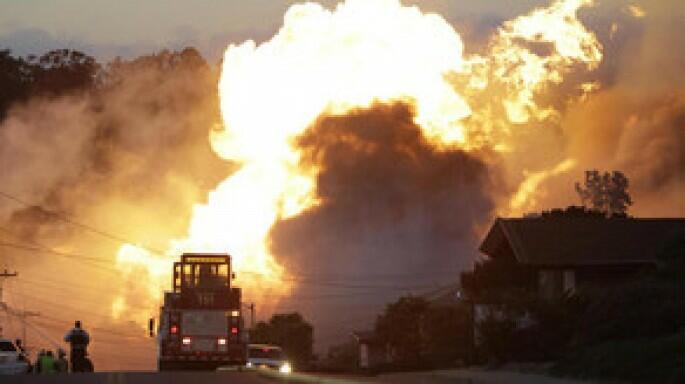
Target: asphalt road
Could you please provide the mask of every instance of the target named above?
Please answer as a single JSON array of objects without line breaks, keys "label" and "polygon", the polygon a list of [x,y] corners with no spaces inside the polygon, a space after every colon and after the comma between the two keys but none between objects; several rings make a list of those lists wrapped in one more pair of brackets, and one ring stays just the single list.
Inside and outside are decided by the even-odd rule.
[{"label": "asphalt road", "polygon": [[277,373],[251,371],[237,372],[232,371],[214,372],[140,372],[136,373],[126,372],[97,373],[91,374],[50,375],[0,376],[0,384],[22,383],[31,384],[60,384],[64,383],[75,384],[213,384],[276,384],[280,383],[301,384],[591,384],[597,382],[589,382],[555,378],[539,375],[502,371],[460,370],[447,371],[411,372],[388,374],[372,377],[348,377],[332,375],[308,374],[295,373],[289,376],[284,377]]},{"label": "asphalt road", "polygon": [[278,381],[261,376],[256,372],[143,372],[136,373],[113,372],[109,373],[77,374],[48,375],[0,376],[0,383],[5,384],[23,383],[30,384],[112,384],[228,384],[264,384],[269,383],[274,384]]}]

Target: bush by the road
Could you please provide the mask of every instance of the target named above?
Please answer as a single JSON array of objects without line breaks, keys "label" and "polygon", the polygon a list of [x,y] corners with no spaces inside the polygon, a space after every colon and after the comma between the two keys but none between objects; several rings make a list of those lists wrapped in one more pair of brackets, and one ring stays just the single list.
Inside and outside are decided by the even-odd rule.
[{"label": "bush by the road", "polygon": [[557,363],[552,369],[552,373],[559,375],[586,378],[617,379],[635,383],[685,383],[685,330],[677,334],[663,337],[632,340],[613,341],[578,349]]}]

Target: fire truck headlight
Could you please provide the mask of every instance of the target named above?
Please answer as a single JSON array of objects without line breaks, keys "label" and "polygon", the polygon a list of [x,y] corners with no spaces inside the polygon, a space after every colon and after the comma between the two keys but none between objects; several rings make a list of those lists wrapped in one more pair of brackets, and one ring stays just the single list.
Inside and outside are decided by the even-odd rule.
[{"label": "fire truck headlight", "polygon": [[185,345],[190,345],[191,343],[191,338],[189,337],[183,337],[182,339],[182,343]]},{"label": "fire truck headlight", "polygon": [[289,374],[292,372],[292,368],[290,364],[287,362],[284,363],[284,364],[280,366],[279,371],[280,373],[285,374]]},{"label": "fire truck headlight", "polygon": [[226,345],[227,341],[226,338],[219,338],[217,341],[218,345]]}]

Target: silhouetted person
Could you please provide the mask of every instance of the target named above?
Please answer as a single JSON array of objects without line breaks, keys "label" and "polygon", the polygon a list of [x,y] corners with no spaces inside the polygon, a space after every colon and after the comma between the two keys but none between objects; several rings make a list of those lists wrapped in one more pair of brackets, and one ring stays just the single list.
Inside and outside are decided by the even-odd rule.
[{"label": "silhouetted person", "polygon": [[83,363],[87,355],[87,347],[90,341],[88,333],[82,329],[80,321],[75,321],[75,325],[73,329],[68,332],[64,337],[64,341],[70,344],[70,355],[69,359],[71,363],[71,368],[72,372],[81,371],[81,367],[83,367]]},{"label": "silhouetted person", "polygon": [[61,347],[58,351],[58,357],[56,361],[55,362],[55,368],[58,373],[67,373],[68,371],[68,362],[66,358],[66,353]]},{"label": "silhouetted person", "polygon": [[46,353],[47,352],[43,349],[41,349],[38,354],[37,353],[36,360],[34,366],[34,373],[41,373],[42,369],[42,364],[41,366],[42,360],[42,358]]},{"label": "silhouetted person", "polygon": [[56,372],[55,366],[55,362],[54,357],[52,351],[49,350],[43,354],[39,359],[40,373],[43,374],[52,374]]}]

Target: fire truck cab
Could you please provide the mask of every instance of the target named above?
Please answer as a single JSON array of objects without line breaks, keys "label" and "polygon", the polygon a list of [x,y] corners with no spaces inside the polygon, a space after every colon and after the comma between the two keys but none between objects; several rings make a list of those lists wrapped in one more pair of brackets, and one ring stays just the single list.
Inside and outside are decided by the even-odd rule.
[{"label": "fire truck cab", "polygon": [[243,322],[241,314],[241,289],[231,286],[232,275],[231,271],[230,256],[226,254],[197,254],[186,253],[181,256],[181,261],[173,264],[173,291],[164,293],[164,303],[160,310],[158,333],[158,370],[202,369],[213,370],[222,366],[244,366],[247,358],[247,344],[242,335]]}]

